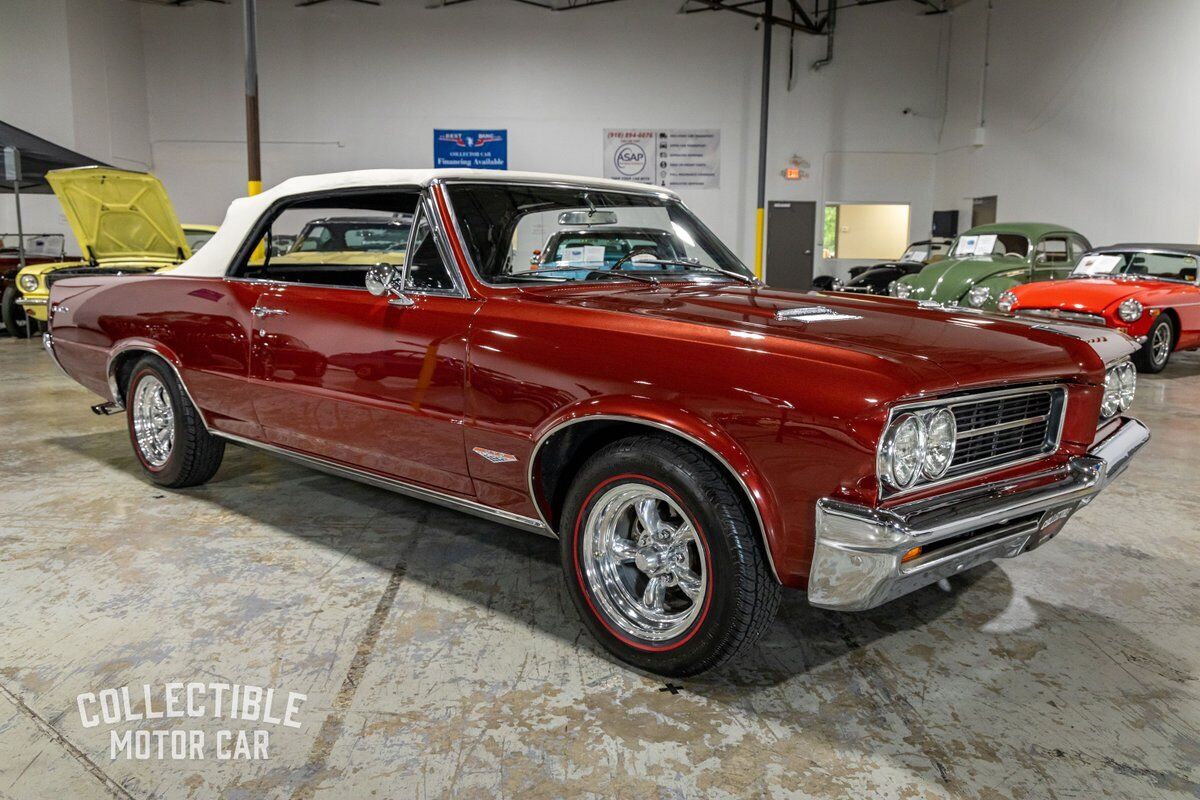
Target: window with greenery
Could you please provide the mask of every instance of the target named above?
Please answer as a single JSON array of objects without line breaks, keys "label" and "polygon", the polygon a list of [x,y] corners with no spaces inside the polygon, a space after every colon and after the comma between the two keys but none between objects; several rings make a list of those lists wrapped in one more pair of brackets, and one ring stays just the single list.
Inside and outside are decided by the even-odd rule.
[{"label": "window with greenery", "polygon": [[828,259],[836,258],[837,247],[838,205],[826,205],[824,209],[823,228],[823,258]]}]

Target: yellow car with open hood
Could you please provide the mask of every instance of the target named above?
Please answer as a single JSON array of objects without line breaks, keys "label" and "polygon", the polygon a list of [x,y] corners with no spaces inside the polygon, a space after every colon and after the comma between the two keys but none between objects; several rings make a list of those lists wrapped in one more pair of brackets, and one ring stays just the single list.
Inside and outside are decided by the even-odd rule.
[{"label": "yellow car with open hood", "polygon": [[45,323],[50,284],[60,278],[82,274],[131,274],[153,272],[173,267],[190,257],[193,247],[206,240],[216,229],[212,226],[185,226],[180,224],[163,184],[154,175],[104,167],[82,167],[48,172],[46,177],[62,206],[83,255],[82,260],[29,265],[17,274],[16,284],[22,296],[17,300],[29,318]]}]

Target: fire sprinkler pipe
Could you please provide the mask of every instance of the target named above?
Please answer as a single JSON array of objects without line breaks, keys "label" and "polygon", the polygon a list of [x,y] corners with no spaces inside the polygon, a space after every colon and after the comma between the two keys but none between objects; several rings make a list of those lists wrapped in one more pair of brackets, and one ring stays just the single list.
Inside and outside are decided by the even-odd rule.
[{"label": "fire sprinkler pipe", "polygon": [[827,13],[826,52],[825,56],[812,64],[812,70],[818,71],[832,62],[834,53],[834,36],[836,21],[837,7],[837,0],[830,0]]}]

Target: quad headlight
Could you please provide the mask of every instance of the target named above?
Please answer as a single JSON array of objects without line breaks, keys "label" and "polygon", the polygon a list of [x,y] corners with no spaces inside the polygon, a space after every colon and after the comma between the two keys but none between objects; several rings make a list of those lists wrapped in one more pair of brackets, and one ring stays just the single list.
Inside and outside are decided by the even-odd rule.
[{"label": "quad headlight", "polygon": [[39,283],[37,275],[28,273],[20,276],[17,282],[21,291],[27,293],[33,292],[37,290]]},{"label": "quad headlight", "polygon": [[895,296],[899,298],[905,299],[909,298],[912,293],[912,286],[909,284],[897,281],[891,285],[891,293]]},{"label": "quad headlight", "polygon": [[1017,301],[1016,295],[1010,291],[1005,291],[998,297],[997,306],[998,310],[1004,313],[1010,313],[1015,306]]},{"label": "quad headlight", "polygon": [[1132,323],[1140,319],[1144,311],[1143,305],[1137,300],[1133,298],[1129,298],[1124,301],[1118,306],[1117,315],[1121,320],[1127,323]]},{"label": "quad headlight", "polygon": [[970,289],[967,298],[967,302],[971,307],[978,308],[982,307],[987,301],[991,295],[991,291],[989,287],[983,286],[977,286]]},{"label": "quad headlight", "polygon": [[1101,408],[1101,419],[1105,420],[1113,416],[1120,411],[1126,411],[1131,407],[1136,393],[1136,369],[1131,361],[1125,361],[1105,371],[1104,392]]},{"label": "quad headlight", "polygon": [[885,430],[878,453],[878,471],[880,479],[894,488],[901,489],[913,486],[919,479],[934,480],[945,475],[953,459],[956,439],[956,425],[954,416],[947,408],[905,412],[895,417]]}]

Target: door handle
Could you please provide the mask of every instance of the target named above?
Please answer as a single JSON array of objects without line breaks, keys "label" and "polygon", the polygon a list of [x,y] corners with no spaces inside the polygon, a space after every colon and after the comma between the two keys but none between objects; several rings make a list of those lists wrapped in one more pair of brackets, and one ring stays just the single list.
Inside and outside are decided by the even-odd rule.
[{"label": "door handle", "polygon": [[260,319],[269,316],[282,316],[287,314],[287,310],[259,306],[255,306],[251,310],[252,315]]}]

